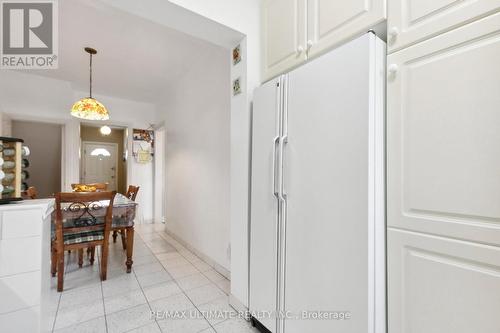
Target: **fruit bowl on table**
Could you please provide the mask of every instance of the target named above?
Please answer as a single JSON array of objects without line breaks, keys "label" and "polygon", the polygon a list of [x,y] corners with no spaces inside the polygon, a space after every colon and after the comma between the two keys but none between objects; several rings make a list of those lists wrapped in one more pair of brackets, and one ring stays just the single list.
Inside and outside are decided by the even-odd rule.
[{"label": "fruit bowl on table", "polygon": [[98,189],[94,186],[80,185],[78,185],[73,188],[73,192],[96,192],[97,190]]}]

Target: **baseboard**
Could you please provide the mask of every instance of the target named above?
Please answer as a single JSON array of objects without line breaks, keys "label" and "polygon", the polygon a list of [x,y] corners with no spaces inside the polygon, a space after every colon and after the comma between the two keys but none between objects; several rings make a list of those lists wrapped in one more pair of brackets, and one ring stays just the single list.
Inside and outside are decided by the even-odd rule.
[{"label": "baseboard", "polygon": [[199,257],[216,271],[222,275],[229,280],[231,280],[230,271],[225,268],[216,262],[211,258],[205,254],[195,248],[173,232],[165,225],[165,233],[166,233],[182,245]]},{"label": "baseboard", "polygon": [[250,320],[249,311],[248,313],[248,308],[233,295],[231,294],[229,294],[229,303],[237,312],[246,314],[244,315],[245,319],[248,321]]},{"label": "baseboard", "polygon": [[139,221],[135,221],[136,224],[152,224],[154,223],[154,219],[143,219],[143,220],[138,223],[137,222]]}]

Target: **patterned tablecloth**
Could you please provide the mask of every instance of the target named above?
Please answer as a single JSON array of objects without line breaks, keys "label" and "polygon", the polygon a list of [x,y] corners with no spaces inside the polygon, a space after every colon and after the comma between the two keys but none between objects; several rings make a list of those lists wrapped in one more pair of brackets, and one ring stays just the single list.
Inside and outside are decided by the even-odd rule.
[{"label": "patterned tablecloth", "polygon": [[[114,200],[113,207],[113,213],[112,228],[120,228],[131,227],[134,225],[137,203],[129,199],[125,196],[123,194],[117,193]],[[62,204],[63,212],[63,220],[77,220],[82,217],[88,216],[88,214],[81,215],[83,212],[77,204]],[[89,213],[96,218],[104,217],[109,201],[97,201],[89,205],[88,213]],[[53,222],[55,219],[55,211],[52,216]]]},{"label": "patterned tablecloth", "polygon": [[[124,195],[117,193],[113,203],[113,211],[112,228],[126,230],[122,233],[124,236],[124,244],[123,246],[126,251],[127,258],[125,263],[127,269],[127,273],[130,273],[133,262],[132,258],[133,252],[134,228],[134,220],[136,212],[137,203],[129,199]],[[62,204],[63,215],[62,215],[64,227],[71,227],[81,225],[92,225],[104,223],[104,218],[109,202],[105,200],[88,203],[68,203]],[[52,214],[52,233],[55,234],[55,221],[56,217],[55,210]]]}]

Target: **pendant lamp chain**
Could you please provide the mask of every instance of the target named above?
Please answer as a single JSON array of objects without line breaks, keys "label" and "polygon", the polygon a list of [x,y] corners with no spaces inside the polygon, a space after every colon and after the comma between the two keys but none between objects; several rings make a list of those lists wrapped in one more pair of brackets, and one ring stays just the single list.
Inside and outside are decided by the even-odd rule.
[{"label": "pendant lamp chain", "polygon": [[89,78],[90,78],[89,82],[90,88],[89,87],[90,93],[90,98],[92,98],[92,53],[88,53],[90,54],[90,64],[89,68],[90,72]]}]

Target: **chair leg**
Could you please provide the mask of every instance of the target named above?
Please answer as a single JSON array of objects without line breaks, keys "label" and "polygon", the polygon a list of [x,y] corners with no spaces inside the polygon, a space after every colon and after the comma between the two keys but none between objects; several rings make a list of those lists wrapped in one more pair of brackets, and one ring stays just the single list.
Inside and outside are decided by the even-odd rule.
[{"label": "chair leg", "polygon": [[90,249],[89,247],[90,253],[90,265],[93,265],[94,264],[95,256],[95,247],[91,247]]},{"label": "chair leg", "polygon": [[83,248],[79,249],[78,250],[78,262],[79,268],[82,268],[83,264]]},{"label": "chair leg", "polygon": [[90,256],[91,252],[91,248],[89,248],[91,247],[87,248],[86,253],[88,258]]},{"label": "chair leg", "polygon": [[101,249],[102,254],[101,255],[101,280],[104,281],[107,279],[107,265],[109,248],[109,244],[108,240],[109,236],[109,232],[107,236],[107,237],[104,238],[104,242]]},{"label": "chair leg", "polygon": [[120,231],[122,243],[123,250],[126,250],[127,246],[126,240],[126,236],[125,229],[121,229]]},{"label": "chair leg", "polygon": [[112,235],[113,239],[113,243],[116,243],[117,235],[117,230],[114,230]]},{"label": "chair leg", "polygon": [[54,245],[52,245],[51,248],[51,273],[52,277],[55,277],[56,273],[57,263],[57,256],[56,251]]},{"label": "chair leg", "polygon": [[57,290],[58,292],[62,292],[63,290],[63,286],[64,266],[64,251],[57,251],[57,267],[58,265],[57,272],[58,277],[57,286]]}]

